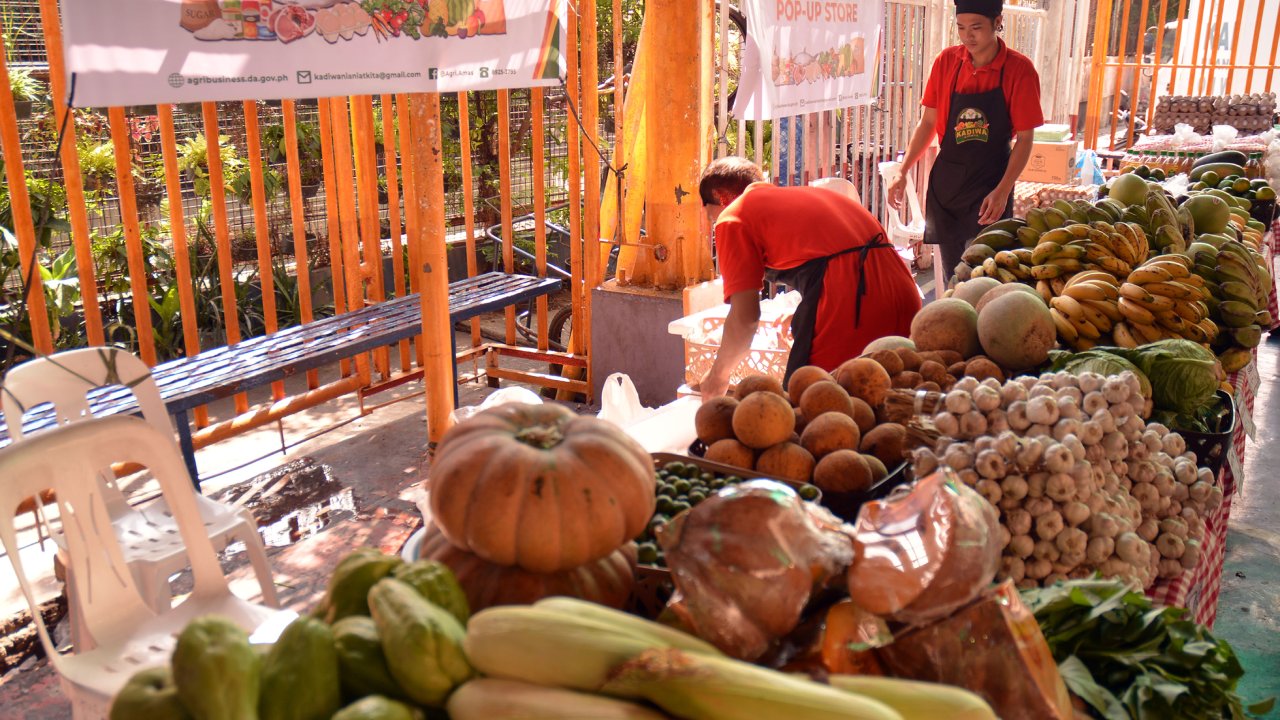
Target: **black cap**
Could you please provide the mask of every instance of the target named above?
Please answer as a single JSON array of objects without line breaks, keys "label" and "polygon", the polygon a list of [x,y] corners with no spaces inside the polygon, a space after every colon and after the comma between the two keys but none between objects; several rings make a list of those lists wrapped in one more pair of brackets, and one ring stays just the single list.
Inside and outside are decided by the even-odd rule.
[{"label": "black cap", "polygon": [[977,14],[993,18],[1001,14],[1003,6],[1002,0],[956,0],[956,14]]}]

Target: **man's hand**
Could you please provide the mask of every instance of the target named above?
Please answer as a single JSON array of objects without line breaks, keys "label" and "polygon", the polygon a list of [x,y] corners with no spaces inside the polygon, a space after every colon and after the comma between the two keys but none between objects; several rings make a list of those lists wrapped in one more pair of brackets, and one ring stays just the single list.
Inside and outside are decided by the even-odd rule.
[{"label": "man's hand", "polygon": [[903,198],[906,184],[906,174],[899,170],[888,187],[888,202],[892,209],[897,210],[901,208]]},{"label": "man's hand", "polygon": [[702,403],[706,403],[715,398],[726,394],[728,389],[728,378],[717,377],[713,371],[709,371],[696,388],[700,393]]},{"label": "man's hand", "polygon": [[1006,209],[1010,193],[1007,189],[997,186],[992,192],[985,197],[981,205],[978,221],[984,226],[1000,220]]}]

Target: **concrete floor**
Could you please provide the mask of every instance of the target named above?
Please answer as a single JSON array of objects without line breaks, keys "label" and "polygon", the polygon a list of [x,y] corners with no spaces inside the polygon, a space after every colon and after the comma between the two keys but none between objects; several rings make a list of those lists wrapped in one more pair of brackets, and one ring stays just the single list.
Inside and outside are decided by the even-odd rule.
[{"label": "concrete floor", "polygon": [[[373,402],[407,398],[362,416],[354,396],[336,400],[272,426],[203,449],[198,456],[206,494],[217,495],[290,462],[309,459],[329,467],[338,483],[349,489],[350,502],[328,517],[327,526],[315,535],[268,550],[284,605],[299,611],[309,610],[322,594],[329,571],[344,554],[361,545],[377,546],[390,553],[398,550],[421,518],[415,504],[422,498],[419,482],[426,465],[426,422],[420,384],[410,384]],[[1275,392],[1280,369],[1280,342],[1270,341],[1260,348],[1259,368],[1263,383],[1256,404],[1257,438],[1249,443],[1245,464],[1247,482],[1234,502],[1216,634],[1234,645],[1246,670],[1240,694],[1252,700],[1280,693],[1280,505],[1273,499],[1280,495],[1280,399]],[[51,720],[70,717],[69,705],[63,700],[55,671],[43,660],[31,660],[0,679],[0,717]],[[241,553],[232,553],[227,562],[234,592],[252,598],[258,591]],[[26,608],[9,572],[0,573],[0,618]],[[472,385],[458,388],[462,404],[477,404],[489,391],[487,387]],[[26,566],[51,568],[51,558],[32,545]],[[56,595],[60,586],[49,574],[42,586],[49,596]],[[228,403],[213,407],[215,417],[229,412]],[[280,454],[281,435],[291,447]],[[184,578],[177,578],[175,588],[183,587]]]}]

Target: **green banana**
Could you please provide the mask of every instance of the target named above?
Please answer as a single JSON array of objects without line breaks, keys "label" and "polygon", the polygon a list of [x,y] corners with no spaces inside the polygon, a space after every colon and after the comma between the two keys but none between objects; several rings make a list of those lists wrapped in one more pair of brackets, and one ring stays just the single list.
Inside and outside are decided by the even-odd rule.
[{"label": "green banana", "polygon": [[1218,307],[1218,313],[1224,324],[1231,328],[1242,328],[1253,324],[1256,314],[1254,308],[1244,303],[1228,300],[1220,303]]}]

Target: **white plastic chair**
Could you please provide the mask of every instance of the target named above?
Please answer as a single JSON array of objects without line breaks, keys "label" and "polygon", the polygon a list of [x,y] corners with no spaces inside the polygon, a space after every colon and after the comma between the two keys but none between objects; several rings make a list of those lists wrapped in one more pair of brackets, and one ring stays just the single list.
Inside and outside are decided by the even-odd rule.
[{"label": "white plastic chair", "polygon": [[[122,386],[133,392],[145,420],[173,444],[173,429],[156,385],[147,366],[134,355],[116,348],[86,348],[34,359],[12,369],[4,378],[0,400],[11,441],[17,445],[27,441],[22,429],[23,413],[44,402],[53,404],[59,426],[93,418],[86,394],[101,387]],[[150,607],[159,612],[168,608],[172,600],[167,578],[188,566],[184,545],[169,507],[161,500],[136,508],[130,507],[109,468],[102,474],[103,498],[117,536],[123,547],[124,557]],[[185,489],[194,499],[208,537],[219,553],[235,539],[243,542],[259,583],[265,603],[275,608],[279,605],[268,558],[251,512],[220,503],[195,493],[189,480]],[[79,644],[92,640],[83,636],[76,607],[70,606],[73,640]],[[61,550],[65,551],[65,540],[55,531],[50,534]],[[73,574],[67,573],[68,586],[77,581]]]},{"label": "white plastic chair", "polygon": [[839,177],[827,177],[814,180],[810,182],[810,186],[823,188],[844,194],[852,199],[857,203],[862,204],[862,200],[855,184],[847,179]]},{"label": "white plastic chair", "polygon": [[885,212],[887,221],[886,228],[892,243],[901,248],[915,247],[919,249],[917,256],[917,264],[921,269],[934,268],[935,297],[939,298],[945,288],[941,258],[940,246],[931,246],[931,252],[925,252],[923,241],[925,226],[925,216],[920,204],[919,197],[911,174],[907,173],[904,194],[907,203],[910,222],[904,223],[900,213],[892,208],[888,202],[888,186],[900,170],[901,162],[883,162],[878,165],[884,191]]},{"label": "white plastic chair", "polygon": [[[111,698],[136,671],[168,662],[177,634],[195,617],[213,614],[223,616],[243,627],[255,642],[272,642],[296,614],[251,603],[232,594],[201,520],[181,454],[168,436],[138,417],[116,416],[56,428],[0,450],[0,537],[31,611],[38,637],[61,680],[63,691],[72,703],[74,718],[106,718]],[[177,606],[156,613],[139,592],[109,518],[101,472],[117,462],[133,462],[147,467],[158,481],[186,549],[194,580],[193,592]],[[68,599],[82,608],[86,627],[96,641],[95,649],[60,655],[44,622],[22,562],[14,522],[21,502],[50,488],[55,493],[70,571],[79,579],[75,596]]]}]

